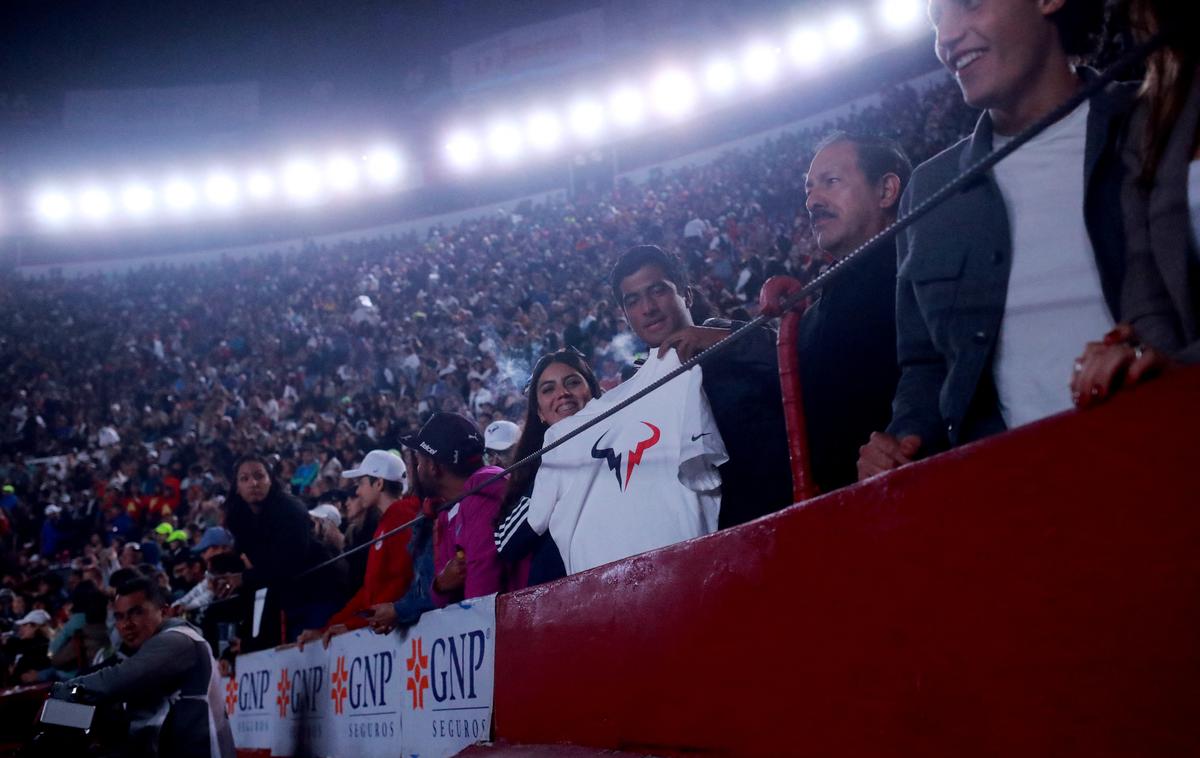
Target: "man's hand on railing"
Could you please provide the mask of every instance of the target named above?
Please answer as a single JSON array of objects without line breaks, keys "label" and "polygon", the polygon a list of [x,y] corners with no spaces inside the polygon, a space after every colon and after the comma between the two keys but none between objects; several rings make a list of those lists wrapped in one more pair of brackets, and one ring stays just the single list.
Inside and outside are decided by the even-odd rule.
[{"label": "man's hand on railing", "polygon": [[898,439],[883,432],[874,432],[867,443],[860,448],[860,457],[857,464],[858,476],[859,481],[894,469],[911,462],[921,447],[922,439],[915,435],[909,435]]},{"label": "man's hand on railing", "polygon": [[372,630],[380,634],[390,633],[396,627],[397,615],[393,603],[380,603],[363,612],[364,617]]}]

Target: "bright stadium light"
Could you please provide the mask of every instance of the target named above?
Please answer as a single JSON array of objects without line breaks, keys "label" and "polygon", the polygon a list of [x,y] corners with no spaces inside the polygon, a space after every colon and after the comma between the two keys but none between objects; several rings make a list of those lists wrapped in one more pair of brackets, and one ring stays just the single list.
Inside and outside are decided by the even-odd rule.
[{"label": "bright stadium light", "polygon": [[862,24],[853,16],[848,14],[836,16],[829,24],[827,34],[830,46],[839,51],[845,52],[854,49],[862,42],[863,34]]},{"label": "bright stadium light", "polygon": [[811,28],[801,28],[794,31],[788,38],[787,48],[789,56],[796,65],[805,69],[813,69],[824,58],[826,50],[825,41],[819,32]]},{"label": "bright stadium light", "polygon": [[582,139],[587,140],[596,139],[604,130],[604,110],[598,103],[590,99],[579,99],[571,107],[568,114],[568,119],[573,133]]},{"label": "bright stadium light", "polygon": [[724,58],[718,58],[711,60],[704,68],[704,83],[709,92],[718,96],[724,96],[730,94],[735,88],[737,84],[737,74],[735,68],[731,62]]},{"label": "bright stadium light", "polygon": [[255,200],[260,201],[264,201],[274,197],[276,190],[276,182],[274,178],[271,174],[264,170],[259,169],[250,172],[246,179],[246,190],[248,195]]},{"label": "bright stadium light", "polygon": [[394,185],[400,178],[402,167],[400,156],[396,150],[383,146],[378,146],[368,151],[364,157],[366,173],[369,180],[377,186],[386,187]]},{"label": "bright stadium light", "polygon": [[516,159],[521,153],[523,146],[523,138],[516,124],[505,120],[493,123],[487,132],[487,146],[492,155],[500,162],[510,162]]},{"label": "bright stadium light", "polygon": [[526,132],[528,144],[536,150],[543,152],[550,152],[558,148],[561,143],[562,129],[558,118],[551,112],[544,110],[537,110],[526,119]]},{"label": "bright stadium light", "polygon": [[215,171],[207,177],[204,186],[204,195],[209,204],[219,209],[226,210],[233,208],[237,203],[239,196],[237,184],[233,177],[223,172]]},{"label": "bright stadium light", "polygon": [[628,128],[635,127],[643,121],[645,113],[644,97],[639,90],[631,86],[625,85],[616,88],[611,97],[609,103],[612,121],[617,125]]},{"label": "bright stadium light", "polygon": [[291,160],[285,164],[282,174],[283,189],[286,195],[294,201],[302,203],[312,202],[317,199],[322,189],[321,174],[317,166],[307,159],[297,158]]},{"label": "bright stadium light", "polygon": [[747,48],[742,60],[742,68],[746,79],[752,84],[758,86],[767,86],[777,78],[779,71],[779,52],[777,48],[767,43],[758,42],[752,44]]},{"label": "bright stadium light", "polygon": [[481,149],[478,139],[470,133],[465,131],[459,131],[452,134],[445,144],[446,155],[451,165],[459,171],[470,171],[476,168],[479,162]]},{"label": "bright stadium light", "polygon": [[189,211],[196,205],[197,193],[191,183],[181,178],[175,178],[168,181],[163,190],[163,197],[166,205],[170,210],[181,213]]},{"label": "bright stadium light", "polygon": [[155,203],[153,191],[145,185],[138,182],[131,182],[122,188],[120,195],[121,206],[128,215],[137,218],[144,218],[153,211]]},{"label": "bright stadium light", "polygon": [[695,86],[691,78],[683,72],[676,69],[668,69],[659,73],[652,83],[652,92],[657,110],[663,115],[669,118],[675,119],[684,117],[694,108],[696,97]]},{"label": "bright stadium light", "polygon": [[89,187],[82,190],[79,195],[78,205],[81,215],[93,222],[102,222],[107,220],[111,214],[113,209],[112,200],[108,192],[99,187]]},{"label": "bright stadium light", "polygon": [[921,24],[923,15],[923,3],[919,0],[880,0],[880,13],[885,26],[889,29],[896,32],[905,32],[913,30]]},{"label": "bright stadium light", "polygon": [[356,164],[348,155],[336,154],[329,157],[326,163],[326,175],[329,186],[335,191],[341,193],[353,192],[358,187],[360,179],[360,173]]},{"label": "bright stadium light", "polygon": [[35,197],[33,205],[37,215],[45,224],[58,225],[66,222],[71,213],[72,207],[70,199],[62,192],[55,190],[44,190]]}]

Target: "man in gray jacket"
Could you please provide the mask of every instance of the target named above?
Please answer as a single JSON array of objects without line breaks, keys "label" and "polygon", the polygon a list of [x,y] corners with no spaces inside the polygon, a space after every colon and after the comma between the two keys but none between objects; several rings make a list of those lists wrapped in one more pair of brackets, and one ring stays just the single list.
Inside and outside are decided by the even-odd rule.
[{"label": "man in gray jacket", "polygon": [[[901,373],[888,430],[874,433],[860,451],[858,470],[860,480],[930,454],[1071,409],[1070,378],[1073,361],[1087,341],[1109,330],[1120,317],[1119,298],[1124,271],[1124,240],[1120,209],[1121,166],[1116,145],[1134,97],[1132,88],[1114,84],[1042,133],[898,237],[897,352]],[[973,135],[918,167],[901,202],[902,216],[985,155],[1067,101],[1091,74],[1075,64],[1103,13],[1103,4],[1092,0],[930,0],[938,57],[956,78],[968,104],[985,110]]]},{"label": "man in gray jacket", "polygon": [[124,644],[137,652],[116,664],[68,683],[104,700],[125,702],[131,722],[126,754],[132,756],[184,758],[233,758],[235,751],[232,734],[222,703],[217,668],[208,645],[196,629],[180,619],[164,619],[165,596],[160,587],[148,579],[136,578],[118,586],[113,615]]}]

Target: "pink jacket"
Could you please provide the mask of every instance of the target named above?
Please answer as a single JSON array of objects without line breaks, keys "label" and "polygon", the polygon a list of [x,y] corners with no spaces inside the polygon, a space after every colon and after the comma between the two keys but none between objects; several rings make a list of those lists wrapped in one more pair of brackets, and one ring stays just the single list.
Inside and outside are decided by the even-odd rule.
[{"label": "pink jacket", "polygon": [[[439,513],[436,526],[434,545],[435,578],[454,557],[458,549],[464,551],[467,570],[464,591],[446,596],[434,590],[430,592],[438,608],[460,600],[483,596],[503,590],[503,567],[495,548],[494,533],[499,511],[507,486],[507,479],[496,481],[477,494],[466,498],[448,511]],[[464,484],[464,491],[469,491],[501,471],[499,467],[487,466],[475,472]]]}]

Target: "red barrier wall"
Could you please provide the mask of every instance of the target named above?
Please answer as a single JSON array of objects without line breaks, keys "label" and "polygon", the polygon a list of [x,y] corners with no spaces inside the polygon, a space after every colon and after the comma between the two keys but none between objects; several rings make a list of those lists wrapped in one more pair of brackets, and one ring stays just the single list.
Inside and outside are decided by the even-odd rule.
[{"label": "red barrier wall", "polygon": [[633,751],[761,755],[1200,755],[1200,369],[1159,379],[1091,412],[1061,416],[912,466],[744,526],[499,599],[495,726],[499,737],[513,743],[570,743]]}]

